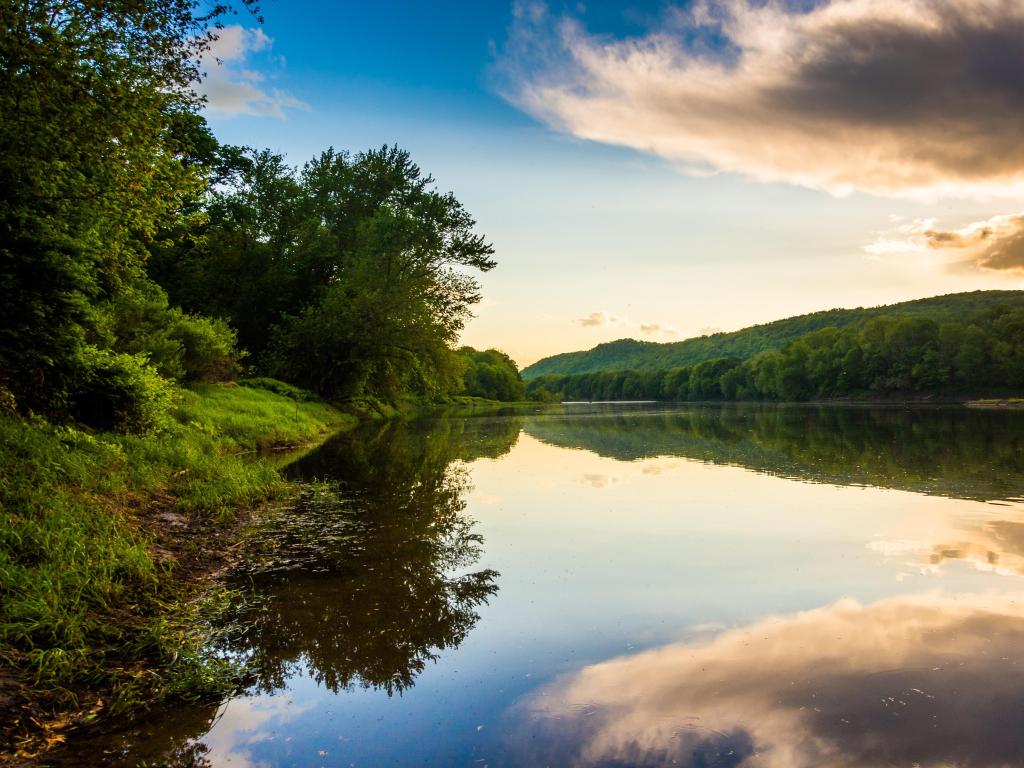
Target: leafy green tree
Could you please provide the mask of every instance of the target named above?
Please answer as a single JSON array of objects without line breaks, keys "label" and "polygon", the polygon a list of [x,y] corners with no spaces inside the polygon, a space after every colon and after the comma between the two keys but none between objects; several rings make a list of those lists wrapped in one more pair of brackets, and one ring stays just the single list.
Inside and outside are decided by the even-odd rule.
[{"label": "leafy green tree", "polygon": [[227,318],[238,331],[240,344],[258,357],[267,348],[269,328],[289,312],[297,311],[302,305],[295,251],[302,222],[303,190],[292,169],[280,154],[228,146],[218,148],[212,162],[217,183],[210,186],[203,202],[202,220],[191,238],[184,238],[155,256],[150,273],[168,292],[173,301],[192,311]]},{"label": "leafy green tree", "polygon": [[74,411],[73,393],[95,379],[88,364],[105,344],[100,332],[108,308],[147,281],[144,262],[158,235],[171,231],[204,184],[204,172],[196,160],[203,151],[196,111],[200,102],[192,88],[198,76],[196,56],[210,44],[217,22],[231,7],[218,3],[205,12],[192,0],[156,0],[144,3],[119,0],[73,3],[44,0],[40,2],[7,2],[0,9],[0,263],[0,384],[14,393],[20,406],[64,418]]},{"label": "leafy green tree", "polygon": [[661,390],[661,398],[668,400],[674,400],[681,401],[687,399],[689,390],[690,368],[685,367],[683,368],[675,368],[668,371],[663,378],[663,382]]},{"label": "leafy green tree", "polygon": [[492,246],[474,231],[475,222],[451,193],[441,193],[404,150],[388,146],[354,155],[329,149],[296,171],[277,154],[228,147],[220,150],[222,183],[209,193],[208,220],[201,241],[163,256],[157,273],[173,298],[189,310],[226,318],[239,329],[239,338],[260,369],[331,397],[370,395],[393,399],[407,391],[434,397],[458,390],[459,366],[452,349],[474,303],[479,300],[479,285],[472,273],[492,269]]},{"label": "leafy green tree", "polygon": [[751,374],[749,367],[738,364],[721,375],[719,384],[723,399],[730,400],[740,400],[753,399],[753,390],[750,382]]},{"label": "leafy green tree", "polygon": [[479,351],[469,347],[463,347],[458,350],[459,359],[464,368],[462,375],[463,381],[461,392],[467,395],[502,401],[517,401],[526,399],[525,388],[519,373],[518,366],[509,356],[498,350]]},{"label": "leafy green tree", "polygon": [[730,370],[740,365],[740,361],[733,358],[724,358],[720,359],[704,361],[694,366],[690,377],[689,400],[717,400],[722,398],[721,377]]}]

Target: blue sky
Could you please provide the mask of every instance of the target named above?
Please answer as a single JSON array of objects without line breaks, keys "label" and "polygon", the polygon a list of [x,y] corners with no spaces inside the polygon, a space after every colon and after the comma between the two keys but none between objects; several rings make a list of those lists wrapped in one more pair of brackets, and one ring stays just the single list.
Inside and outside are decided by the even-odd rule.
[{"label": "blue sky", "polygon": [[[985,97],[1007,104],[1006,84],[998,78],[960,82],[973,65],[973,46],[998,47],[999,42],[935,38],[965,63],[932,86],[935,46],[890,61],[887,46],[866,47],[888,86],[862,90],[863,80],[838,80],[828,51],[799,71],[783,70],[777,63],[834,36],[839,11],[845,26],[915,32],[945,0],[912,0],[914,14],[889,19],[873,0],[819,2],[818,11],[726,0],[698,5],[654,3],[345,3],[270,2],[261,29],[241,14],[220,45],[221,64],[208,80],[210,124],[221,141],[275,149],[298,165],[326,146],[355,150],[397,142],[465,204],[495,247],[499,266],[483,278],[484,298],[463,338],[473,346],[503,348],[523,365],[550,354],[627,336],[663,342],[834,306],[870,305],[962,290],[1020,287],[1022,276],[1015,256],[1021,196],[1016,163],[1001,147],[1012,146],[1015,112],[1001,122],[948,125],[936,116],[951,82],[975,100]],[[800,95],[825,77],[825,90],[804,104],[791,95],[773,104],[781,85]],[[961,0],[959,11],[992,15],[990,0]],[[1007,156],[1003,167],[961,159],[975,157]],[[903,131],[910,118],[943,129]],[[988,231],[1004,237],[1002,249],[990,252]],[[766,70],[778,77],[770,89],[762,83]]]}]

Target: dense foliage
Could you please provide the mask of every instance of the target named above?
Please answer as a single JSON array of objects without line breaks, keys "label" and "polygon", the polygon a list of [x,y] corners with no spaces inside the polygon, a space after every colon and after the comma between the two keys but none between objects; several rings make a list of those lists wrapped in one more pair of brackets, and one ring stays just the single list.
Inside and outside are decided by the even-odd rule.
[{"label": "dense foliage", "polygon": [[459,359],[463,365],[461,393],[470,396],[502,401],[518,401],[526,399],[525,388],[516,363],[506,354],[498,350],[479,351],[469,347],[463,347],[458,351]]},{"label": "dense foliage", "polygon": [[[353,155],[327,150],[297,170],[270,152],[218,145],[199,113],[198,63],[232,6],[184,1],[67,3],[6,3],[0,14],[0,270],[0,394],[23,414],[38,413],[56,421],[79,421],[98,429],[153,430],[167,418],[174,381],[224,381],[241,372],[243,364],[330,397],[370,396],[390,401],[409,395],[436,399],[460,391],[462,364],[453,347],[480,289],[472,273],[493,268],[492,249],[454,195],[440,192],[404,151],[392,146]],[[235,7],[254,9],[253,0],[240,0]]]},{"label": "dense foliage", "polygon": [[474,221],[452,194],[439,193],[406,152],[392,146],[353,155],[329,149],[297,170],[273,153],[230,148],[220,150],[219,181],[206,200],[206,220],[199,239],[159,253],[152,270],[174,299],[190,310],[229,319],[259,369],[329,397],[338,398],[368,395],[392,400],[405,393],[434,397],[458,390],[459,362],[451,350],[480,290],[470,271],[492,269],[492,247],[473,231]]},{"label": "dense foliage", "polygon": [[601,344],[591,350],[567,353],[545,358],[525,368],[522,373],[524,379],[528,380],[551,374],[561,375],[629,370],[660,371],[689,366],[707,360],[732,357],[747,360],[764,351],[781,348],[791,341],[823,328],[843,328],[864,323],[869,319],[896,314],[929,318],[937,322],[957,320],[995,305],[1024,306],[1024,291],[977,291],[929,298],[872,308],[836,309],[789,318],[728,333],[720,333],[669,343],[646,342],[627,339]]},{"label": "dense foliage", "polygon": [[[222,326],[200,324],[177,335],[168,329],[156,333],[158,348],[144,348],[140,337],[153,334],[152,320],[160,314],[179,326],[195,319],[170,314],[162,291],[145,275],[147,253],[168,233],[183,228],[189,216],[189,204],[203,188],[205,173],[198,160],[212,140],[196,113],[198,101],[191,87],[197,76],[197,57],[210,43],[212,31],[231,7],[220,3],[204,11],[193,0],[70,3],[52,2],[7,2],[0,9],[0,293],[0,387],[12,395],[22,411],[32,410],[60,418],[83,415],[82,399],[100,386],[129,386],[107,398],[112,404],[128,400],[158,381],[147,375],[145,358],[131,362],[121,354],[160,358],[168,375],[184,376],[189,341],[201,335],[215,347],[231,346],[232,338]],[[119,368],[118,376],[97,376],[97,366]],[[120,421],[118,413],[101,413],[101,424]],[[238,6],[253,8],[251,0],[239,0]]]},{"label": "dense foliage", "polygon": [[592,400],[762,400],[795,401],[849,397],[934,394],[983,396],[1020,392],[1024,387],[1024,308],[997,305],[960,319],[941,322],[919,315],[895,315],[876,317],[841,329],[828,327],[807,334],[776,350],[764,351],[745,361],[733,356],[711,359],[693,365],[662,370],[629,370],[561,376],[548,374],[528,381],[527,394],[535,399]]}]

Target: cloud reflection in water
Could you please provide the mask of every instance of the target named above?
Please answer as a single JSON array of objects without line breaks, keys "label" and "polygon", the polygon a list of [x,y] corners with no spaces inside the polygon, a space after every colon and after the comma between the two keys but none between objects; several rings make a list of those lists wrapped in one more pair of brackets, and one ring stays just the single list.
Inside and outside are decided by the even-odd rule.
[{"label": "cloud reflection in water", "polygon": [[1019,728],[1024,708],[1024,596],[928,595],[891,599],[865,605],[846,598],[829,607],[766,620],[721,634],[709,641],[674,644],[588,666],[531,695],[512,710],[516,747],[530,751],[520,762],[570,766],[738,766],[781,768],[896,765],[945,766],[1016,765],[1024,754],[1024,730]]}]

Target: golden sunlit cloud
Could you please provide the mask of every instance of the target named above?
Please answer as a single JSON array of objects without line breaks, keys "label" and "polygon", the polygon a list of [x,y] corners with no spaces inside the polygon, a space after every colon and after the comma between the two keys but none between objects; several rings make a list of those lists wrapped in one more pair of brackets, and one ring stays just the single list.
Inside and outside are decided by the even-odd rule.
[{"label": "golden sunlit cloud", "polygon": [[994,520],[985,523],[976,529],[960,530],[951,533],[950,537],[935,543],[917,540],[877,540],[869,543],[868,548],[890,558],[902,560],[906,566],[924,573],[940,573],[944,565],[951,562],[964,562],[979,570],[1013,576],[1024,576],[1024,522],[1012,520]]},{"label": "golden sunlit cloud", "polygon": [[619,325],[626,321],[623,318],[605,311],[600,312],[594,312],[577,320],[580,325],[586,327],[598,327]]},{"label": "golden sunlit cloud", "polygon": [[841,194],[856,190],[893,195],[1020,194],[1024,183],[1024,4],[1005,0],[831,0],[802,11],[780,1],[719,0],[702,2],[669,13],[661,29],[640,37],[616,40],[589,34],[573,18],[554,19],[542,4],[520,4],[499,67],[507,99],[557,129],[584,139],[630,147],[687,164],[695,171],[736,171],[764,181],[784,181]]},{"label": "golden sunlit cloud", "polygon": [[638,326],[642,334],[649,335],[656,335],[660,334],[666,337],[678,337],[681,333],[673,327],[659,323],[642,323]]},{"label": "golden sunlit cloud", "polygon": [[639,329],[640,333],[648,336],[661,334],[667,337],[675,337],[680,334],[673,326],[657,323],[651,323],[645,322],[635,323],[627,317],[614,314],[607,311],[598,311],[576,319],[576,323],[584,327],[621,327],[625,328],[634,327]]},{"label": "golden sunlit cloud", "polygon": [[965,595],[956,597],[935,595],[890,599],[867,605],[847,599],[825,608],[767,620],[705,640],[675,644],[585,667],[530,696],[511,716],[519,718],[533,763],[584,766],[725,765],[764,768],[867,768],[882,765],[979,766],[1015,764],[1024,750],[1024,733],[1017,725],[1024,683],[1024,596]]},{"label": "golden sunlit cloud", "polygon": [[628,476],[622,475],[615,475],[600,473],[585,473],[582,477],[581,482],[594,488],[599,489],[605,489],[620,485],[628,481]]},{"label": "golden sunlit cloud", "polygon": [[866,252],[876,255],[888,254],[931,253],[956,266],[999,271],[1024,271],[1024,214],[998,215],[986,220],[972,223],[958,229],[937,229],[935,219],[922,219],[900,225],[897,237],[882,236],[864,248]]}]

